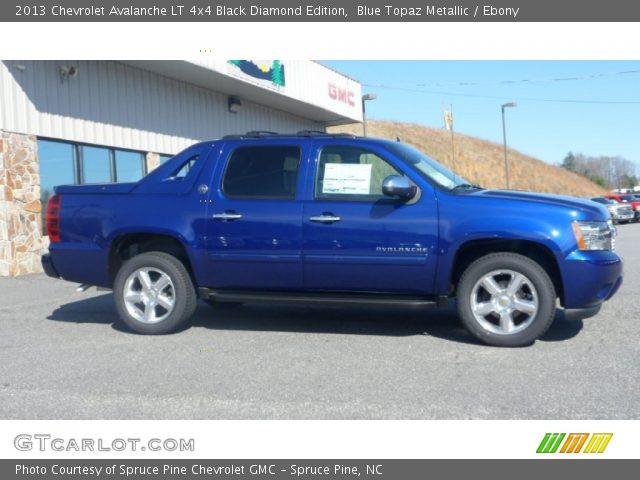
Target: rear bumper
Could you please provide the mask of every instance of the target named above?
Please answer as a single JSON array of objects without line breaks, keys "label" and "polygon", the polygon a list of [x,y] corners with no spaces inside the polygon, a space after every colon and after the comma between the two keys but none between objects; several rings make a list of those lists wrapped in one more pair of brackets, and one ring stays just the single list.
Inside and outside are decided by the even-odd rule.
[{"label": "rear bumper", "polygon": [[55,278],[60,278],[60,276],[56,270],[53,264],[52,258],[51,258],[50,254],[46,254],[41,257],[41,262],[44,272],[49,276]]},{"label": "rear bumper", "polygon": [[613,252],[607,251],[592,251],[588,252],[576,251],[566,257],[562,266],[564,290],[564,308],[569,309],[588,309],[600,305],[611,298],[619,289],[623,280],[623,263],[621,258]]}]

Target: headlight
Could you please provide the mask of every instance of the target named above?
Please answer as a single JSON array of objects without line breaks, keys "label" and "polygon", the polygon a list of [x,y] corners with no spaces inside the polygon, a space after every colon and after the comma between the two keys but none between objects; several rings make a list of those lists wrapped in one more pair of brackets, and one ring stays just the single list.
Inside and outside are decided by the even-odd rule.
[{"label": "headlight", "polygon": [[613,250],[614,246],[613,239],[616,232],[610,222],[573,221],[572,226],[573,232],[579,249],[584,251],[589,250]]}]

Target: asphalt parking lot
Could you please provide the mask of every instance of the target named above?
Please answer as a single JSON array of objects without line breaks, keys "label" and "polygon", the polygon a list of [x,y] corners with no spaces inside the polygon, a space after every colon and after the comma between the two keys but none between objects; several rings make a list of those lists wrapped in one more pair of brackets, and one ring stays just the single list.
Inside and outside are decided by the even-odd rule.
[{"label": "asphalt parking lot", "polygon": [[478,344],[463,330],[453,310],[406,310],[248,305],[235,309],[215,309],[200,303],[191,329],[169,336],[151,337],[129,333],[114,323],[115,315],[110,292],[75,293],[76,285],[38,275],[0,280],[0,419],[638,419],[640,411],[638,297],[640,293],[640,224],[619,226],[618,249],[625,259],[625,283],[613,301],[607,303],[597,317],[580,321],[566,321],[560,312],[549,332],[532,346],[518,349],[501,349]]}]

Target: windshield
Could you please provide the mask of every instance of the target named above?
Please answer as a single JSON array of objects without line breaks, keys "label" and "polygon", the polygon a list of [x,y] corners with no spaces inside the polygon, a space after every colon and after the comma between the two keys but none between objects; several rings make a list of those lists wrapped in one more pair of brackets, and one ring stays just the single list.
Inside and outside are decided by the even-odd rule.
[{"label": "windshield", "polygon": [[630,202],[635,201],[635,198],[631,195],[623,195],[620,197],[622,201],[626,202]]},{"label": "windshield", "polygon": [[472,187],[468,181],[449,170],[425,154],[414,148],[399,142],[390,142],[385,146],[390,150],[409,164],[419,173],[423,176],[448,190],[452,190],[459,186],[467,186]]}]

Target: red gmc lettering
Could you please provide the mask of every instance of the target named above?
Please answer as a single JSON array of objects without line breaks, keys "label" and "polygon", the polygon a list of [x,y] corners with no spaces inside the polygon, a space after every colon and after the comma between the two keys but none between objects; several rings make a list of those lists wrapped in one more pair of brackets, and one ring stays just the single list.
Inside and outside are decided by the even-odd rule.
[{"label": "red gmc lettering", "polygon": [[333,84],[329,83],[328,86],[328,93],[330,98],[337,101],[348,104],[351,106],[355,106],[355,102],[354,98],[355,96],[354,92],[350,91],[346,89],[340,88]]}]

